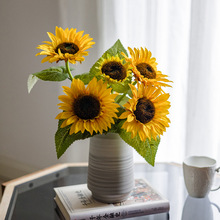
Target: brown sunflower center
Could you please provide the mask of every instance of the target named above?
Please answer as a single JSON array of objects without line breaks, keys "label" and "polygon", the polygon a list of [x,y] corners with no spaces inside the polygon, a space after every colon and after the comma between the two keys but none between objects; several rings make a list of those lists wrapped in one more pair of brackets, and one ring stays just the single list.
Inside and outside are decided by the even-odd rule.
[{"label": "brown sunflower center", "polygon": [[107,75],[111,78],[115,80],[122,80],[126,78],[126,70],[124,66],[119,62],[115,61],[111,61],[103,65],[101,69],[102,73],[106,74]]},{"label": "brown sunflower center", "polygon": [[140,98],[138,101],[137,105],[136,106],[136,110],[134,112],[135,115],[137,120],[144,124],[145,124],[152,120],[155,114],[155,109],[154,105],[149,99],[145,98]]},{"label": "brown sunflower center", "polygon": [[148,65],[150,64],[144,63],[138,63],[140,64],[136,65],[136,67],[140,73],[140,74],[146,78],[151,79],[155,79],[156,77],[156,73],[152,66]]},{"label": "brown sunflower center", "polygon": [[82,95],[84,96],[79,96],[75,101],[73,105],[74,113],[80,118],[86,120],[93,119],[97,116],[99,115],[100,109],[100,104],[99,100],[95,97],[90,95]]},{"label": "brown sunflower center", "polygon": [[68,53],[71,54],[76,54],[79,50],[79,48],[76,44],[72,43],[65,43],[65,42],[60,44],[56,47],[55,52],[58,53],[58,50],[59,48],[62,54]]}]

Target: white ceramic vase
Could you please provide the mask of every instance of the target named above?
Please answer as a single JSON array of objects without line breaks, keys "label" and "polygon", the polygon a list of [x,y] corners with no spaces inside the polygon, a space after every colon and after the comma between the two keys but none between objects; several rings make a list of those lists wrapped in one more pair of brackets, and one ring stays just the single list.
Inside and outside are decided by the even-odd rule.
[{"label": "white ceramic vase", "polygon": [[87,180],[88,187],[92,193],[93,197],[97,200],[107,203],[113,203],[120,202],[126,200],[132,190],[134,186],[133,153],[132,147],[128,145],[122,140],[118,134],[107,133],[109,134],[97,135],[91,138],[90,139],[89,161],[88,172],[88,182]]}]

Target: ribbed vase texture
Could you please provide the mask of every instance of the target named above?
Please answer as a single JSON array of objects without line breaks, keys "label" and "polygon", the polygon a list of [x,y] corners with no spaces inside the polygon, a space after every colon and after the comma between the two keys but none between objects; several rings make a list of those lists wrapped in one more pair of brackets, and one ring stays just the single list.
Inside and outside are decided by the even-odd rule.
[{"label": "ribbed vase texture", "polygon": [[107,203],[113,203],[120,202],[126,200],[132,190],[134,186],[133,156],[133,151],[132,147],[128,145],[120,138],[118,134],[106,134],[94,136],[90,140],[89,160],[88,173],[88,187],[91,191],[94,198],[100,201]]}]

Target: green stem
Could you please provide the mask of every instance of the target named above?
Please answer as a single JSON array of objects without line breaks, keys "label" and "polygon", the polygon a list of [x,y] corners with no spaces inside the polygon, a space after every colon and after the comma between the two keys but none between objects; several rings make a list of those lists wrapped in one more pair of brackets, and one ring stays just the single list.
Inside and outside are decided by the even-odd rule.
[{"label": "green stem", "polygon": [[127,93],[124,93],[117,101],[118,105],[120,103],[123,98],[124,98]]},{"label": "green stem", "polygon": [[69,60],[68,60],[65,62],[66,66],[67,72],[71,81],[73,80],[73,77],[70,70],[69,64]]},{"label": "green stem", "polygon": [[[122,99],[123,101],[123,99],[126,95],[129,89],[118,99],[117,103],[119,104],[121,101]],[[136,85],[137,82],[135,81],[131,83],[133,84],[131,85]]]}]

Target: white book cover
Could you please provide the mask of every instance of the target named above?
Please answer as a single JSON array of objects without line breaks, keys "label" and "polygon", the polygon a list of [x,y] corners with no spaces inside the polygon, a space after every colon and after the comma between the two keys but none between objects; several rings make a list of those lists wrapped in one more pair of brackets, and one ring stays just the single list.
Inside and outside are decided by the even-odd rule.
[{"label": "white book cover", "polygon": [[118,203],[110,204],[99,202],[93,199],[91,191],[87,188],[87,184],[74,185],[54,188],[56,194],[55,201],[61,212],[64,218],[68,220],[93,220],[97,219],[101,220],[112,219],[120,219],[153,214],[158,213],[169,212],[169,201],[163,197],[154,189],[150,185],[146,180],[142,179],[135,179],[135,186],[129,197],[126,201]]}]

